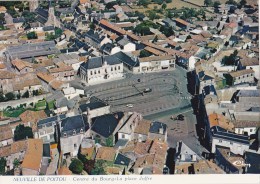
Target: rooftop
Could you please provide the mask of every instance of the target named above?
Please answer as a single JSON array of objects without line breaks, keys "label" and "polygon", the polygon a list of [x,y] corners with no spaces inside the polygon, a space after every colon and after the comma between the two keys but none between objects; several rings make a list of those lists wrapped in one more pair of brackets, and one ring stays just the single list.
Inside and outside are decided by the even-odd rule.
[{"label": "rooftop", "polygon": [[116,153],[116,150],[112,147],[100,147],[97,152],[96,159],[99,160],[114,161]]},{"label": "rooftop", "polygon": [[117,112],[119,113],[112,114],[108,114],[100,116],[93,118],[92,119],[93,124],[92,127],[92,131],[93,131],[106,138],[107,138],[111,135],[112,135],[120,120],[123,116],[123,112]]},{"label": "rooftop", "polygon": [[41,168],[42,157],[43,153],[43,140],[41,139],[28,139],[28,148],[25,154],[23,162],[21,166],[23,168],[25,168],[37,171]]},{"label": "rooftop", "polygon": [[134,133],[146,135],[148,135],[149,129],[150,131],[151,121],[147,120],[144,120],[144,119],[140,121],[139,122],[136,128],[135,127]]},{"label": "rooftop", "polygon": [[233,77],[237,77],[248,74],[255,73],[254,70],[250,69],[245,69],[243,70],[239,70],[234,72],[230,72],[230,75]]}]

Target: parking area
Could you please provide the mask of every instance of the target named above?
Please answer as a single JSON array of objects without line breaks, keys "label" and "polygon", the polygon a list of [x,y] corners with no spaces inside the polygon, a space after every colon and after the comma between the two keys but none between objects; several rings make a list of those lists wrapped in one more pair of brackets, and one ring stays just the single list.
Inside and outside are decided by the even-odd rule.
[{"label": "parking area", "polygon": [[[126,74],[126,79],[119,80],[97,85],[87,86],[85,92],[91,96],[95,96],[101,99],[111,105],[111,112],[120,111],[134,111],[142,113],[144,116],[162,112],[178,107],[181,107],[190,104],[190,96],[187,92],[186,87],[187,84],[186,79],[186,73],[182,68],[177,67],[174,71],[168,71],[152,73],[132,75],[133,74]],[[143,93],[146,89],[152,89],[149,92]]]}]

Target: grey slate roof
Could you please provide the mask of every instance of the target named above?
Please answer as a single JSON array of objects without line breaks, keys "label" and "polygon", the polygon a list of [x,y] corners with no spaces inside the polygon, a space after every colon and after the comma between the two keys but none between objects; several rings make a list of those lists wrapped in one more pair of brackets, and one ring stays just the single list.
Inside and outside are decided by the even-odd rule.
[{"label": "grey slate roof", "polygon": [[62,120],[61,125],[61,136],[64,136],[64,132],[65,134],[66,132],[67,136],[73,135],[73,131],[76,131],[76,134],[80,133],[80,130],[83,129],[84,133],[89,127],[89,126],[87,122],[87,117],[83,115],[75,115],[77,116],[68,117]]},{"label": "grey slate roof", "polygon": [[127,157],[119,153],[116,158],[114,164],[119,165],[128,166],[129,165],[131,160]]},{"label": "grey slate roof", "polygon": [[13,21],[13,23],[21,23],[25,22],[25,21],[24,17],[17,17],[19,18],[14,18]]},{"label": "grey slate roof", "polygon": [[257,90],[240,90],[237,95],[239,97],[260,97],[260,93],[259,89],[255,89]]},{"label": "grey slate roof", "polygon": [[81,112],[85,112],[87,111],[87,107],[88,108],[91,110],[104,107],[108,105],[107,104],[100,100],[96,98],[91,97],[93,98],[90,99],[90,103],[80,105],[79,107],[81,111]]},{"label": "grey slate roof", "polygon": [[45,42],[34,43],[18,45],[19,46],[11,46],[7,48],[6,54],[10,56],[12,59],[16,58],[20,58],[20,59],[33,57],[40,56],[44,56],[52,54],[56,54],[60,52],[59,51],[55,46],[55,42],[53,41],[43,41]]},{"label": "grey slate roof", "polygon": [[165,135],[167,127],[166,124],[159,122],[153,122],[152,121],[151,126],[149,130],[150,133],[160,134],[159,131],[162,127],[163,130],[163,135]]},{"label": "grey slate roof", "polygon": [[95,31],[91,29],[92,30],[89,30],[86,34],[85,32],[84,36],[89,38],[94,41],[94,42],[99,43],[106,37],[104,36],[100,36],[97,32],[93,32]]},{"label": "grey slate roof", "polygon": [[[93,118],[92,119],[93,124],[92,127],[92,131],[93,131],[102,136],[106,138],[107,138],[111,135],[112,135],[114,131],[117,126],[119,121],[123,116],[123,112],[117,112],[119,113],[112,114],[108,114],[100,116]],[[115,115],[118,115],[118,118],[115,117]]]},{"label": "grey slate roof", "polygon": [[260,154],[248,152],[245,153],[246,163],[251,165],[250,166],[250,167],[247,168],[247,173],[255,174],[259,174],[260,172]]},{"label": "grey slate roof", "polygon": [[228,131],[218,126],[214,126],[211,128],[212,136],[214,137],[227,140],[243,144],[248,145],[250,144],[248,136],[236,134],[232,132],[228,132]]},{"label": "grey slate roof", "polygon": [[66,118],[66,115],[64,114],[60,114],[62,115],[54,116],[50,117],[45,119],[39,120],[37,124],[38,128],[40,126],[48,123],[57,121],[58,119],[62,119]]},{"label": "grey slate roof", "polygon": [[50,157],[51,156],[50,149],[50,144],[43,144],[43,157]]}]

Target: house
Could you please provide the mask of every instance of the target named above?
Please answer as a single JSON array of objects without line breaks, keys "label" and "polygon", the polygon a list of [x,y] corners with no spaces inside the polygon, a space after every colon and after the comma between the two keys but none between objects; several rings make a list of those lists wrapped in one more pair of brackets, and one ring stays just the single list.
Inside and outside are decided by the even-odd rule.
[{"label": "house", "polygon": [[64,156],[70,156],[75,157],[78,153],[79,148],[83,138],[85,134],[88,134],[89,126],[87,119],[84,115],[77,115],[75,116],[67,117],[63,119],[59,122],[60,138],[60,142],[61,150]]},{"label": "house", "polygon": [[11,127],[7,124],[3,125],[0,125],[0,147],[6,146],[9,145],[13,143],[13,133]]},{"label": "house", "polygon": [[142,72],[152,72],[166,70],[175,69],[175,60],[174,56],[168,55],[164,56],[153,56],[140,58],[138,59],[139,63],[139,71]]},{"label": "house", "polygon": [[128,170],[129,167],[131,163],[131,159],[120,153],[118,153],[115,159],[114,164],[115,165],[122,167],[127,170]]},{"label": "house", "polygon": [[227,173],[230,174],[241,174],[243,173],[243,169],[245,165],[245,161],[242,156],[232,153],[229,148],[218,146],[216,147],[215,160],[216,164]]},{"label": "house", "polygon": [[82,63],[80,67],[80,78],[90,84],[97,83],[105,82],[107,80],[112,80],[119,79],[123,77],[123,62],[115,56],[111,55],[112,56],[106,56],[91,58],[86,62]]},{"label": "house", "polygon": [[132,168],[135,175],[136,174],[162,174],[163,172],[164,165],[165,165],[168,147],[167,143],[162,141],[156,140],[152,141],[148,139],[145,143],[141,142],[137,142],[137,143],[134,149],[134,153],[138,156]]},{"label": "house", "polygon": [[42,119],[40,119],[37,123],[37,131],[34,136],[36,138],[42,139],[43,141],[43,143],[53,143],[55,142],[55,138],[54,136],[56,129],[57,124],[61,121],[61,120],[66,118],[66,115],[62,115],[64,114],[60,115],[59,115],[46,118]]},{"label": "house", "polygon": [[72,99],[76,97],[79,97],[80,95],[84,95],[84,90],[78,89],[73,88],[75,87],[66,87],[68,88],[63,88],[62,91],[64,95],[68,100]]},{"label": "house", "polygon": [[202,159],[192,150],[183,142],[181,141],[180,140],[177,144],[175,156],[175,164],[176,166],[189,163],[193,163],[197,162]]},{"label": "house", "polygon": [[72,175],[72,173],[69,169],[69,168],[62,166],[64,167],[59,168],[57,172],[57,175]]},{"label": "house", "polygon": [[254,70],[250,69],[245,69],[243,70],[239,70],[234,72],[230,72],[230,73],[225,75],[227,82],[227,84],[232,86],[234,85],[246,83],[252,83],[256,82],[254,80],[255,73]]},{"label": "house", "polygon": [[107,114],[100,116],[92,118],[91,123],[92,121],[91,133],[92,137],[98,142],[103,144],[107,144],[108,140],[111,140],[111,144],[114,145],[116,138],[115,136],[118,130],[123,124],[126,119],[127,116],[122,112],[116,112],[118,113],[111,114]]},{"label": "house", "polygon": [[134,130],[134,139],[140,141],[146,141],[148,138],[148,136],[151,124],[151,121],[143,119],[139,121],[138,122],[136,128]]},{"label": "house", "polygon": [[80,153],[85,156],[86,156],[87,159],[92,160],[94,159],[96,154],[96,150],[95,141],[91,139],[83,138],[81,145],[81,148]]},{"label": "house", "polygon": [[138,112],[133,112],[130,116],[129,118],[121,128],[119,129],[118,134],[118,138],[119,142],[121,140],[128,140],[130,141],[134,139],[134,131],[137,126],[138,126],[140,120],[141,121],[143,119],[141,114],[137,113]]},{"label": "house", "polygon": [[241,121],[236,121],[234,124],[235,133],[244,135],[244,134],[249,136],[253,135],[257,133],[257,130],[260,126],[260,121],[243,121],[239,120]]},{"label": "house", "polygon": [[15,69],[18,73],[23,74],[31,72],[33,72],[33,68],[31,63],[27,62],[17,58],[17,59],[11,61],[12,64]]},{"label": "house", "polygon": [[79,68],[81,63],[83,63],[80,60],[80,58],[78,54],[73,53],[71,54],[59,54],[55,59],[54,57],[54,62],[57,63],[61,62],[65,63],[65,64],[70,66],[76,71],[78,71]]},{"label": "house", "polygon": [[107,43],[111,43],[112,42],[106,35],[102,35],[100,34],[96,31],[91,29],[92,30],[90,30],[84,34],[85,38],[85,42],[89,42],[88,43],[96,48],[100,48],[103,45]]},{"label": "house", "polygon": [[16,29],[22,29],[23,27],[24,21],[25,23],[25,18],[23,17],[19,17],[17,18],[13,18],[13,23]]},{"label": "house", "polygon": [[202,93],[202,91],[204,88],[204,87],[213,85],[214,87],[215,83],[215,79],[213,78],[215,78],[214,74],[209,71],[199,71],[197,74],[197,84],[199,87],[198,86],[199,92],[200,93]]},{"label": "house", "polygon": [[167,125],[163,123],[155,121],[156,122],[152,122],[149,130],[148,137],[148,138],[152,140],[157,139],[161,141],[165,141],[166,143],[167,139]]},{"label": "house", "polygon": [[121,51],[124,52],[131,52],[136,50],[136,45],[133,43],[128,39],[124,37],[120,39],[120,36],[117,40],[116,38],[116,42],[118,46],[119,46]]},{"label": "house", "polygon": [[97,152],[97,154],[95,158],[97,160],[103,160],[107,161],[114,162],[116,154],[116,150],[112,147],[100,147]]},{"label": "house", "polygon": [[18,159],[21,163],[24,159],[24,157],[26,152],[28,148],[28,140],[19,140],[21,141],[17,141],[11,144],[11,155],[8,157],[7,162],[7,167],[9,167],[9,169],[13,169],[14,167],[13,162],[14,164],[14,160]]},{"label": "house", "polygon": [[99,116],[101,116],[105,114],[109,114],[110,112],[110,105],[99,99],[95,97],[91,97],[89,101],[89,103],[79,105],[79,109],[82,114],[84,114],[88,115],[89,118],[93,118]]},{"label": "house", "polygon": [[190,29],[191,25],[190,23],[186,22],[186,21],[179,18],[176,18],[177,19],[174,19],[175,24],[176,22],[176,26],[180,27],[182,29],[188,29],[186,30]]},{"label": "house", "polygon": [[245,157],[246,167],[245,172],[248,174],[258,174],[260,171],[260,154],[258,153],[256,153],[248,151],[248,152],[245,153]]},{"label": "house", "polygon": [[20,118],[23,124],[27,124],[31,127],[33,132],[36,132],[37,130],[37,123],[39,120],[47,118],[47,116],[45,112],[43,111],[45,110],[35,111],[27,110],[18,116],[20,117]]},{"label": "house", "polygon": [[55,46],[55,42],[53,41],[42,41],[44,42],[23,44],[15,46],[9,46],[6,51],[5,54],[8,60],[13,60],[17,58],[22,59],[35,57],[40,56],[45,56],[59,53],[59,51]]},{"label": "house", "polygon": [[42,139],[28,139],[28,145],[23,161],[21,165],[22,173],[22,175],[40,175],[40,170],[42,165],[43,153],[43,143]]},{"label": "house", "polygon": [[238,70],[249,69],[253,69],[255,73],[255,77],[258,81],[259,79],[259,58],[257,57],[249,57],[245,56],[245,57],[240,58],[238,62]]},{"label": "house", "polygon": [[254,108],[260,107],[260,104],[258,103],[260,99],[260,93],[258,89],[251,89],[253,90],[247,89],[249,90],[245,89],[246,90],[240,89],[242,90],[237,91],[234,97],[235,104],[236,106],[236,110],[239,111],[251,111],[249,110],[253,111],[255,109],[251,109],[253,107]]},{"label": "house", "polygon": [[64,81],[73,80],[76,73],[72,66],[67,65],[62,63],[59,63],[58,67],[54,68],[52,68],[48,69],[48,72],[55,78],[59,80]]},{"label": "house", "polygon": [[219,146],[225,147],[230,149],[230,153],[231,152],[235,154],[243,155],[249,148],[249,144],[250,145],[248,136],[235,134],[217,126],[215,126],[211,128],[212,136],[212,147],[211,152],[214,153],[216,152],[216,147]]}]

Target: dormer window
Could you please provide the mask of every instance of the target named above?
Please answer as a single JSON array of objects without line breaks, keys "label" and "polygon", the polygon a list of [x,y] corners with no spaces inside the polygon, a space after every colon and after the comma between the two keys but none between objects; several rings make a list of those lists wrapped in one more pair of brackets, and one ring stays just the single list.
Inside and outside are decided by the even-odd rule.
[{"label": "dormer window", "polygon": [[63,136],[66,137],[67,137],[67,133],[64,133]]},{"label": "dormer window", "polygon": [[73,130],[73,135],[76,135],[76,130]]},{"label": "dormer window", "polygon": [[83,129],[80,129],[80,133],[83,133]]}]

